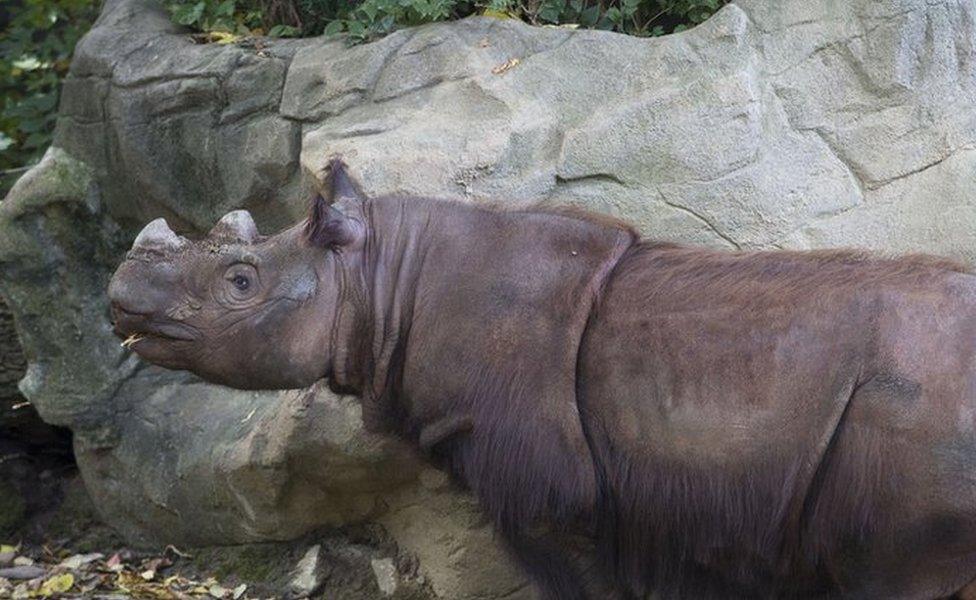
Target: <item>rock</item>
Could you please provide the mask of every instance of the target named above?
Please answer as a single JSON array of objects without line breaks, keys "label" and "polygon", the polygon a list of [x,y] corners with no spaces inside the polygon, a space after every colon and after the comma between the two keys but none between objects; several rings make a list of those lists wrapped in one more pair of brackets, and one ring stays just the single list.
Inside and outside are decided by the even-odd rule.
[{"label": "rock", "polygon": [[134,371],[139,364],[126,356],[111,333],[104,290],[110,274],[108,262],[120,259],[124,250],[119,230],[105,215],[90,168],[56,147],[47,152],[41,162],[18,181],[0,206],[0,289],[16,319],[21,341],[27,354],[32,357],[19,388],[46,422],[64,426],[78,426],[82,420],[97,429],[113,420],[117,413],[111,399],[120,382]]},{"label": "rock", "polygon": [[0,297],[0,355],[2,359],[0,363],[0,401],[6,407],[25,401],[17,389],[17,383],[26,371],[26,362],[14,327],[13,318],[5,302]]},{"label": "rock", "polygon": [[323,567],[320,557],[322,548],[318,545],[311,546],[297,565],[288,590],[290,598],[307,598],[320,589],[323,583]]},{"label": "rock", "polygon": [[[25,516],[25,501],[20,491],[9,482],[0,479],[0,537],[11,534],[16,531],[23,521]],[[0,560],[0,565],[4,562]]]},{"label": "rock", "polygon": [[[184,546],[278,541],[321,531],[322,565],[331,565],[325,587],[357,598],[411,595],[440,598],[530,598],[534,592],[512,565],[472,498],[401,443],[365,433],[357,401],[332,395],[323,386],[274,394],[233,391],[142,364],[118,347],[108,325],[104,286],[139,226],[161,215],[184,234],[201,233],[230,208],[248,208],[268,233],[299,218],[328,158],[341,152],[369,195],[402,192],[473,202],[574,204],[632,220],[647,237],[731,248],[808,248],[851,245],[896,252],[926,251],[975,260],[976,185],[976,7],[970,1],[882,0],[736,0],[698,28],[662,38],[640,39],[605,32],[531,27],[515,20],[480,17],[404,30],[371,44],[352,47],[324,39],[272,40],[261,54],[248,45],[194,45],[151,0],[107,0],[97,26],[80,42],[63,91],[55,148],[15,185],[0,208],[0,289],[17,321],[29,367],[20,388],[46,421],[72,428],[79,466],[100,515],[133,542]],[[348,540],[349,530],[366,524],[383,529],[390,542]],[[393,560],[396,588],[379,579],[373,561]]]},{"label": "rock", "polygon": [[0,568],[10,566],[16,556],[16,551],[4,551],[0,553]]},{"label": "rock", "polygon": [[375,576],[377,585],[381,593],[385,596],[391,596],[397,592],[397,569],[392,559],[388,558],[374,559],[371,562],[371,567]]},{"label": "rock", "polygon": [[32,565],[24,565],[0,569],[0,578],[11,580],[28,580],[35,579],[44,575],[45,571],[43,568]]},{"label": "rock", "polygon": [[47,451],[57,451],[59,447],[68,450],[65,432],[43,422],[35,409],[18,390],[18,382],[25,375],[27,365],[9,308],[0,295],[0,436],[6,440],[43,448]]}]

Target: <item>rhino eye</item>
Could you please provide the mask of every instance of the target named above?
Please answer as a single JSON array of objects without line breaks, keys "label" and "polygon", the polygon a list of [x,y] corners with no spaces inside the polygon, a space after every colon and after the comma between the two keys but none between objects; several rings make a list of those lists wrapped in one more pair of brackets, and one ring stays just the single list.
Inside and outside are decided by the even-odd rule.
[{"label": "rhino eye", "polygon": [[243,302],[251,299],[260,287],[260,280],[257,271],[254,266],[244,263],[238,263],[230,267],[225,273],[224,278],[226,282],[224,290],[221,294],[226,294],[227,299],[232,302]]}]

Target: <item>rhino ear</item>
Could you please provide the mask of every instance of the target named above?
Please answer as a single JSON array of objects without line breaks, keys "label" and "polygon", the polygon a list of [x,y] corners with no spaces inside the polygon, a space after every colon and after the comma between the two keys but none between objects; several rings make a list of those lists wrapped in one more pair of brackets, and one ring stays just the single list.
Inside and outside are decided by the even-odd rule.
[{"label": "rhino ear", "polygon": [[324,185],[321,192],[312,199],[308,218],[305,228],[305,234],[310,243],[317,246],[334,249],[353,245],[363,238],[363,224],[357,220],[346,216],[334,206],[337,202],[346,201],[363,202],[365,198],[358,185],[349,175],[345,164],[341,158],[335,157],[329,161],[325,171]]},{"label": "rhino ear", "polygon": [[333,157],[328,163],[324,172],[324,186],[321,194],[327,203],[331,205],[344,200],[364,201],[365,197],[356,181],[350,176],[347,166],[341,157]]},{"label": "rhino ear", "polygon": [[353,246],[363,239],[363,226],[358,220],[348,217],[332,206],[321,196],[321,195],[317,195],[311,200],[310,213],[304,231],[307,240],[312,244],[319,247],[334,249]]}]

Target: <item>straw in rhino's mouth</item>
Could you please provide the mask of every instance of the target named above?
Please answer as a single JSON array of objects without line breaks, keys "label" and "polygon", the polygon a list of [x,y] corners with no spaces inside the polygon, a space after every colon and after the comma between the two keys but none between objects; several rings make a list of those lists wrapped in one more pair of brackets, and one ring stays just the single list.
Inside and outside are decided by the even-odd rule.
[{"label": "straw in rhino's mouth", "polygon": [[121,342],[120,346],[127,349],[139,341],[140,341],[146,337],[142,334],[134,333]]},{"label": "straw in rhino's mouth", "polygon": [[130,349],[136,344],[141,341],[154,339],[164,341],[187,341],[191,339],[189,336],[183,335],[171,335],[167,331],[166,333],[154,331],[140,331],[129,334],[120,344],[121,348]]}]

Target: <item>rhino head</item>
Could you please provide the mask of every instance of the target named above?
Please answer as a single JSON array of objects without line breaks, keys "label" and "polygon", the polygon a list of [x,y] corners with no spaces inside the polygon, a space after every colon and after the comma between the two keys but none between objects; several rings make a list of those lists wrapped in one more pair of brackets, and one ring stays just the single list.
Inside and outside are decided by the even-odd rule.
[{"label": "rhino head", "polygon": [[145,226],[111,280],[108,291],[115,331],[134,352],[147,361],[170,368],[191,371],[206,379],[242,389],[280,389],[302,387],[329,376],[334,352],[332,337],[337,309],[341,301],[340,266],[343,258],[360,250],[366,233],[362,219],[345,215],[331,204],[342,196],[353,200],[355,187],[345,178],[341,163],[331,163],[326,194],[314,198],[309,219],[273,236],[261,236],[249,212],[239,209],[224,216],[203,239],[192,241],[173,232],[162,217]]}]

